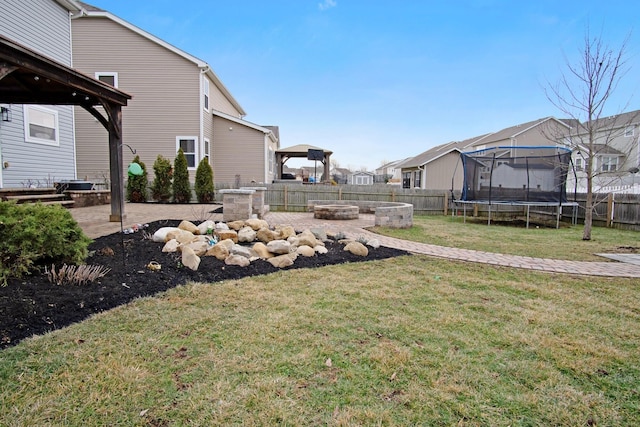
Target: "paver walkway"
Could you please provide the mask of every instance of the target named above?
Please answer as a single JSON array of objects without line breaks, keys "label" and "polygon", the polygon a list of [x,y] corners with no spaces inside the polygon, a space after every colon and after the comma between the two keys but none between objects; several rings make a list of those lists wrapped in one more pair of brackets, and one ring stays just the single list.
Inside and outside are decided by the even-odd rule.
[{"label": "paver walkway", "polygon": [[[323,227],[329,231],[341,231],[351,238],[362,236],[368,239],[375,238],[384,246],[405,250],[414,253],[449,259],[549,272],[581,275],[640,278],[640,266],[630,262],[586,262],[549,259],[510,255],[447,247],[407,241],[375,234],[363,229],[374,225],[375,219],[373,215],[361,214],[357,220],[317,220],[312,213],[269,212],[264,219],[271,225],[283,224],[293,225],[298,229],[316,227]],[[209,213],[221,205],[127,204],[125,209],[127,218],[123,223],[125,228],[137,223],[141,224],[164,219],[212,220],[221,221],[223,215]],[[108,222],[110,210],[109,204],[91,207],[69,209],[72,215],[87,235],[92,238],[120,231],[120,222]],[[626,261],[625,257],[617,259]]]}]

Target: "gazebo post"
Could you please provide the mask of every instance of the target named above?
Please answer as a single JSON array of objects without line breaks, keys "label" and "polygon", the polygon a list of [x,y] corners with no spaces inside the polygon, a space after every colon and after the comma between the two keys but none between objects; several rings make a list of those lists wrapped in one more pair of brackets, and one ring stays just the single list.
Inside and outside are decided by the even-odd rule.
[{"label": "gazebo post", "polygon": [[121,124],[121,107],[117,105],[109,105],[110,112],[109,117],[109,151],[111,191],[111,213],[109,217],[109,222],[119,222],[125,219],[124,206],[124,193],[122,149]]}]

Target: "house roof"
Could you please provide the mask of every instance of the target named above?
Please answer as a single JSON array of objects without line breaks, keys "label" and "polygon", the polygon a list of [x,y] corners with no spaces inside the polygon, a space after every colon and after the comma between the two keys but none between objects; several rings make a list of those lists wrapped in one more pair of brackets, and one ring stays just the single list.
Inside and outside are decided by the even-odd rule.
[{"label": "house roof", "polygon": [[478,137],[471,138],[461,141],[454,141],[434,147],[418,155],[408,159],[396,166],[398,167],[403,168],[419,167],[433,161],[453,151],[457,151],[460,152],[466,148],[481,140],[489,134],[485,134]]},{"label": "house roof", "polygon": [[72,0],[55,0],[56,2],[66,9],[71,12],[80,12],[83,10],[83,6],[80,1]]},{"label": "house roof", "polygon": [[[640,110],[633,111],[610,116],[601,118],[594,121],[593,124],[595,129],[615,129],[640,124]],[[586,133],[586,129],[585,124],[582,124],[581,128],[584,132],[579,132],[579,134]]]},{"label": "house roof", "polygon": [[83,7],[82,13],[72,17],[72,19],[91,18],[104,18],[109,19],[178,55],[197,65],[212,81],[243,117],[246,113],[235,98],[231,94],[206,61],[200,59],[176,47],[165,41],[109,12],[81,1],[73,1]]},{"label": "house roof", "polygon": [[234,116],[215,110],[210,110],[214,116],[217,116],[233,122],[267,134],[271,137],[273,141],[277,141],[278,139],[272,129],[268,127],[264,127]]},{"label": "house roof", "polygon": [[520,135],[534,128],[549,122],[553,122],[559,124],[564,127],[571,128],[570,124],[563,120],[559,120],[553,117],[547,117],[523,123],[508,127],[496,132],[490,134],[479,143],[486,144],[493,143],[518,137]]}]

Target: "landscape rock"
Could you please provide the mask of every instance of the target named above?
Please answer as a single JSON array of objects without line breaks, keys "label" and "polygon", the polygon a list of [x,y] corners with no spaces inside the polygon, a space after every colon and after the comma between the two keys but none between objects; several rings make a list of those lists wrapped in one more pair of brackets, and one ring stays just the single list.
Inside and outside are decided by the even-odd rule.
[{"label": "landscape rock", "polygon": [[187,247],[182,247],[182,264],[187,267],[194,271],[196,271],[198,268],[201,260],[200,259],[191,248]]},{"label": "landscape rock", "polygon": [[206,220],[198,225],[197,228],[200,235],[204,235],[208,234],[208,230],[211,228],[212,232],[215,227],[215,222],[211,220]]},{"label": "landscape rock", "polygon": [[319,243],[317,238],[315,236],[310,230],[306,229],[301,233],[296,236],[298,240],[298,246],[301,246],[306,245],[312,247],[314,247]]},{"label": "landscape rock", "polygon": [[163,243],[167,241],[167,235],[169,232],[178,230],[178,228],[176,227],[162,227],[157,230],[152,236],[152,240],[157,243]]},{"label": "landscape rock", "polygon": [[224,261],[226,265],[234,265],[244,267],[248,266],[250,264],[250,260],[248,258],[241,255],[234,254],[230,254]]},{"label": "landscape rock", "polygon": [[322,227],[315,227],[310,229],[310,230],[319,241],[323,242],[327,240],[328,239],[326,230]]},{"label": "landscape rock", "polygon": [[251,249],[245,246],[239,245],[235,244],[230,251],[231,256],[232,255],[238,255],[242,256],[246,258],[250,258],[255,255],[251,251]]},{"label": "landscape rock", "polygon": [[380,247],[380,241],[377,239],[372,239],[368,241],[367,242],[367,246],[369,246],[375,249]]},{"label": "landscape rock", "polygon": [[257,233],[252,227],[248,226],[244,226],[244,227],[240,229],[237,233],[238,237],[238,242],[253,242],[256,238]]},{"label": "landscape rock", "polygon": [[277,233],[267,228],[263,228],[259,229],[256,236],[258,240],[264,243],[267,243],[274,240],[278,240],[279,238],[279,233]]},{"label": "landscape rock", "polygon": [[167,241],[173,239],[177,240],[181,244],[189,243],[195,239],[195,235],[188,231],[180,229],[175,229],[177,230],[169,231],[166,235]]},{"label": "landscape rock", "polygon": [[295,236],[295,231],[294,227],[289,225],[287,226],[281,226],[283,225],[276,227],[275,231],[278,235],[278,239],[287,240],[290,236]]},{"label": "landscape rock", "polygon": [[315,256],[316,252],[315,251],[312,247],[305,245],[301,245],[303,246],[299,246],[296,250],[296,253],[301,256],[303,256],[310,257]]},{"label": "landscape rock", "polygon": [[205,255],[205,254],[209,248],[209,246],[207,242],[199,241],[194,241],[181,246],[180,248],[182,251],[186,247],[191,248],[194,252],[196,255],[200,257]]},{"label": "landscape rock", "polygon": [[267,261],[277,268],[284,268],[293,265],[294,261],[292,258],[287,255],[278,255],[280,256],[273,257],[268,259]]},{"label": "landscape rock", "polygon": [[257,255],[258,256],[263,259],[267,259],[275,256],[274,255],[274,254],[268,250],[267,246],[263,243],[262,242],[258,242],[253,245],[252,249]]},{"label": "landscape rock", "polygon": [[167,253],[169,253],[176,252],[179,245],[178,241],[174,239],[170,239],[172,240],[167,241],[162,249],[162,252]]},{"label": "landscape rock", "polygon": [[[230,255],[230,251],[229,247],[222,242],[219,242],[212,247],[207,250],[204,256],[213,256],[220,260],[224,260]],[[232,244],[233,244],[233,241],[229,240]]]},{"label": "landscape rock", "polygon": [[351,241],[353,242],[350,242],[345,246],[343,250],[348,251],[355,255],[360,256],[367,256],[368,254],[368,250],[365,245],[361,243],[356,241]]},{"label": "landscape rock", "polygon": [[216,232],[216,236],[217,236],[219,241],[229,239],[236,243],[238,242],[238,236],[236,231],[234,230],[221,230]]},{"label": "landscape rock", "polygon": [[223,222],[219,222],[215,224],[214,228],[214,232],[220,231],[224,231],[229,230],[229,228],[227,224]]},{"label": "landscape rock", "polygon": [[291,250],[291,245],[288,241],[282,240],[273,240],[268,242],[266,246],[269,251],[275,254],[288,254]]},{"label": "landscape rock", "polygon": [[239,230],[243,227],[245,226],[245,221],[241,220],[236,220],[238,221],[232,221],[227,223],[227,225],[229,228],[229,229],[238,231]]},{"label": "landscape rock", "polygon": [[249,226],[250,227],[255,231],[257,231],[262,228],[269,228],[269,225],[267,221],[255,218],[252,218],[245,221],[245,226]]},{"label": "landscape rock", "polygon": [[189,221],[185,220],[183,220],[178,226],[179,229],[187,231],[195,235],[196,234],[200,234],[199,231],[198,227],[193,223]]},{"label": "landscape rock", "polygon": [[324,246],[322,245],[318,245],[314,247],[314,251],[320,255],[328,253],[328,249]]}]

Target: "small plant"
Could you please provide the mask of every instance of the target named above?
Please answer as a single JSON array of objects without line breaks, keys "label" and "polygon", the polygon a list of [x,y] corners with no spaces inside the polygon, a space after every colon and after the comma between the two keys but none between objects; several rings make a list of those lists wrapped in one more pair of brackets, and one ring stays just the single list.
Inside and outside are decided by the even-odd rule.
[{"label": "small plant", "polygon": [[173,173],[173,169],[170,160],[165,158],[161,155],[158,155],[153,165],[154,173],[154,180],[151,188],[152,198],[160,202],[168,202],[171,198],[171,192]]},{"label": "small plant", "polygon": [[192,216],[197,223],[201,223],[211,219],[212,213],[211,208],[208,206],[199,206],[198,209],[192,207],[191,210]]},{"label": "small plant", "polygon": [[213,171],[209,163],[208,158],[204,157],[200,162],[196,170],[195,183],[195,192],[199,203],[211,203],[214,199],[214,194]]},{"label": "small plant", "polygon": [[103,277],[111,270],[103,266],[95,265],[69,265],[65,264],[56,271],[54,265],[52,265],[50,270],[46,269],[46,274],[49,282],[59,285],[63,285],[67,284],[74,285],[82,285],[93,282],[99,278]]},{"label": "small plant", "polygon": [[137,175],[130,173],[128,174],[127,189],[127,200],[130,202],[139,203],[143,203],[147,201],[147,196],[148,176],[145,164],[140,159],[137,154],[132,163],[137,163],[142,170],[142,175]]},{"label": "small plant", "polygon": [[179,203],[189,203],[191,199],[191,189],[190,185],[187,161],[182,148],[180,148],[174,162],[173,196],[174,202]]},{"label": "small plant", "polygon": [[72,264],[83,264],[88,254],[88,246],[91,241],[83,232],[68,210],[58,206],[43,205],[39,203],[19,205],[13,202],[0,202],[0,233],[3,237],[0,247],[0,283],[6,286],[8,277],[22,277],[33,272],[46,265],[67,263]]}]

